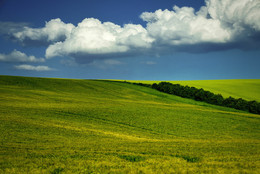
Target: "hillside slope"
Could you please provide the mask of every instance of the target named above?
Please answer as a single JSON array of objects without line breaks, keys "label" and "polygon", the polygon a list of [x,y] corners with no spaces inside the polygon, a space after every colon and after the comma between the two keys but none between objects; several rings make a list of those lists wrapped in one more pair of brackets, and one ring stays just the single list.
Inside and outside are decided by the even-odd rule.
[{"label": "hillside slope", "polygon": [[[206,90],[210,91],[216,94],[221,94],[226,98],[230,96],[234,97],[235,98],[242,98],[249,101],[254,100],[260,102],[260,79],[236,79],[232,80],[200,80],[180,81],[167,81],[174,84],[176,84],[187,85],[191,87],[202,88]],[[154,83],[158,83],[161,81],[131,81],[130,79],[130,82],[138,82],[151,84]]]},{"label": "hillside slope", "polygon": [[260,116],[222,107],[215,106],[162,93],[152,89],[124,83],[94,80],[75,80],[0,76],[0,129],[2,133],[0,143],[0,173],[89,173],[93,172],[106,173],[163,173],[178,172],[182,173],[191,172],[199,173],[208,172],[242,172],[259,173]]}]

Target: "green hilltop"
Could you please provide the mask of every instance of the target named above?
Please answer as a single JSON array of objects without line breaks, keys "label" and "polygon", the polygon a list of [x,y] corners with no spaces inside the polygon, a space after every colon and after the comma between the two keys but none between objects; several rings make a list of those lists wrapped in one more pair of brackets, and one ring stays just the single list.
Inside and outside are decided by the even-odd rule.
[{"label": "green hilltop", "polygon": [[[174,84],[187,85],[192,87],[201,88],[210,91],[216,94],[220,94],[227,98],[227,97],[231,96],[235,98],[242,98],[246,100],[255,100],[259,102],[260,102],[260,79],[234,79],[230,80],[200,80],[180,81],[166,81]],[[149,84],[158,83],[161,81],[139,81],[129,80],[129,82],[145,83]]]},{"label": "green hilltop", "polygon": [[229,108],[221,107],[166,94],[150,88],[126,83],[101,80],[83,80],[39,78],[4,76],[0,76],[0,129],[1,133],[0,146],[0,173],[260,173],[260,116]]}]

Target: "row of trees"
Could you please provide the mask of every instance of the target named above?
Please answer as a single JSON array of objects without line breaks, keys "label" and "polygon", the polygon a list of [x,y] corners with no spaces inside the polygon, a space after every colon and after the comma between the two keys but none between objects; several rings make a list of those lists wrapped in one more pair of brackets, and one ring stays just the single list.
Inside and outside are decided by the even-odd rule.
[{"label": "row of trees", "polygon": [[176,95],[184,98],[188,98],[193,99],[199,101],[201,101],[212,104],[222,106],[233,108],[257,114],[260,114],[260,103],[255,101],[247,101],[241,98],[237,99],[231,97],[224,99],[222,95],[220,94],[215,94],[209,91],[205,91],[204,89],[198,89],[194,87],[184,86],[183,86],[179,84],[174,84],[167,82],[161,82],[158,84],[154,83],[153,85],[139,83],[135,83],[142,86],[151,87],[154,89],[170,94]]}]

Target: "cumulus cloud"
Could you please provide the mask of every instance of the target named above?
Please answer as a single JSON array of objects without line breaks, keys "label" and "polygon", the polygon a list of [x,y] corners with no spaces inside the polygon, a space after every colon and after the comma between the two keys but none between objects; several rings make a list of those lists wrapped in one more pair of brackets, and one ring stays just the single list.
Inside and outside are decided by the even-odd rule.
[{"label": "cumulus cloud", "polygon": [[238,0],[206,0],[206,3],[208,14],[212,19],[220,21],[221,25],[229,31],[231,36],[227,43],[235,48],[244,49],[260,49],[260,0],[242,0],[244,1]]},{"label": "cumulus cloud", "polygon": [[18,65],[14,66],[16,69],[23,70],[38,71],[50,71],[55,69],[50,68],[47,66],[36,66],[24,64],[22,65]]},{"label": "cumulus cloud", "polygon": [[147,32],[145,28],[140,25],[128,24],[122,27],[110,22],[106,22],[102,23],[97,19],[92,18],[88,18],[81,21],[75,29],[73,29],[69,37],[63,42],[58,42],[54,44],[49,46],[46,51],[46,57],[49,58],[56,56],[61,56],[68,55],[73,57],[83,59],[81,58],[91,59],[121,56],[126,56],[135,52],[141,53],[140,52],[150,48],[154,38],[149,37]]},{"label": "cumulus cloud", "polygon": [[25,27],[19,32],[12,32],[13,38],[26,45],[38,43],[39,44],[49,44],[45,54],[46,58],[50,58],[58,56],[68,56],[73,58],[79,63],[90,63],[96,60],[113,59],[120,57],[137,56],[144,54],[151,55],[169,54],[177,51],[188,52],[204,52],[213,51],[236,48],[241,49],[256,48],[260,48],[260,0],[205,0],[205,6],[202,6],[199,11],[195,11],[192,7],[184,7],[180,8],[175,5],[172,10],[164,10],[160,9],[153,12],[145,12],[140,15],[141,19],[146,22],[146,26],[135,24],[128,24],[120,26],[110,22],[102,22],[97,19],[91,18],[86,18],[76,26],[62,22],[60,19],[54,19],[46,23],[45,27],[41,28],[33,28]]},{"label": "cumulus cloud", "polygon": [[21,52],[16,50],[14,50],[9,54],[0,54],[0,61],[7,62],[43,62],[46,60],[43,58],[36,58],[36,57],[31,55],[29,56],[24,53]]},{"label": "cumulus cloud", "polygon": [[215,20],[221,21],[220,22],[224,25],[222,26],[227,27],[234,30],[234,32],[238,32],[242,30],[244,30],[248,28],[252,28],[253,30],[258,31],[260,30],[260,1],[258,0],[210,0],[206,0],[206,4],[208,11],[209,15]]},{"label": "cumulus cloud", "polygon": [[176,51],[194,52],[213,51],[233,48],[246,49],[249,43],[250,48],[255,43],[260,41],[259,35],[260,31],[260,1],[256,0],[206,0],[206,6],[201,7],[199,11],[195,12],[193,8],[189,7],[183,7],[181,8],[174,6],[172,11],[166,10],[158,10],[152,13],[146,12],[142,13],[140,17],[147,22],[147,31],[155,40],[155,48],[160,49],[170,49]]},{"label": "cumulus cloud", "polygon": [[19,42],[23,45],[25,46],[29,45],[38,46],[46,46],[52,43],[65,40],[70,34],[72,29],[74,28],[74,25],[70,23],[66,24],[60,20],[62,19],[56,18],[58,19],[53,19],[45,24],[45,27],[41,28],[31,28],[27,26],[25,26],[19,31],[13,32],[11,33],[9,32],[10,37],[14,40]]},{"label": "cumulus cloud", "polygon": [[128,24],[122,27],[109,22],[102,23],[98,20],[92,18],[83,20],[78,26],[73,29],[69,38],[62,42],[58,42],[49,46],[46,52],[46,57],[49,58],[57,56],[64,56],[66,55],[74,57],[78,60],[92,61],[92,59],[102,58],[121,57],[140,54],[144,52],[148,53],[161,54],[165,52],[174,51],[196,52],[211,51],[234,48],[242,48],[250,42],[254,43],[259,41],[255,36],[259,36],[260,26],[260,1],[256,0],[229,0],[206,0],[206,5],[196,12],[192,7],[184,7],[180,8],[174,5],[173,10],[158,10],[154,12],[145,12],[140,15],[141,19],[147,22],[146,29],[140,25]]},{"label": "cumulus cloud", "polygon": [[158,45],[171,45],[190,44],[194,44],[204,42],[211,42],[220,43],[225,42],[230,39],[230,35],[229,31],[222,27],[220,21],[212,19],[209,19],[204,16],[200,14],[196,15],[193,8],[184,7],[180,8],[174,5],[173,11],[166,10],[162,11],[163,10],[158,10],[153,13],[146,12],[140,15],[142,19],[147,22],[147,30],[150,35],[155,38]]}]

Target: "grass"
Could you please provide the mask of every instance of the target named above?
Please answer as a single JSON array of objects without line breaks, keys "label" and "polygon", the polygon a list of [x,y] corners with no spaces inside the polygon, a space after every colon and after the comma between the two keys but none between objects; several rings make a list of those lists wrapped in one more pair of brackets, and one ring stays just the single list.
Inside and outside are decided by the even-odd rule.
[{"label": "grass", "polygon": [[0,129],[1,133],[0,146],[0,173],[260,173],[260,129],[259,115],[251,114],[236,110],[207,104],[162,93],[152,89],[130,84],[95,80],[77,80],[0,76]]},{"label": "grass", "polygon": [[[242,98],[249,101],[254,100],[260,102],[260,79],[237,79],[233,80],[201,80],[181,81],[167,81],[174,84],[176,84],[187,85],[191,87],[202,88],[206,90],[210,91],[216,94],[221,94],[226,98],[230,96],[231,96],[235,98]],[[155,83],[159,83],[161,81],[135,81],[131,80],[128,82],[137,82],[151,84]]]},{"label": "grass", "polygon": [[145,157],[140,156],[126,155],[119,155],[117,156],[128,161],[133,162],[138,162],[146,160],[145,159]]}]

